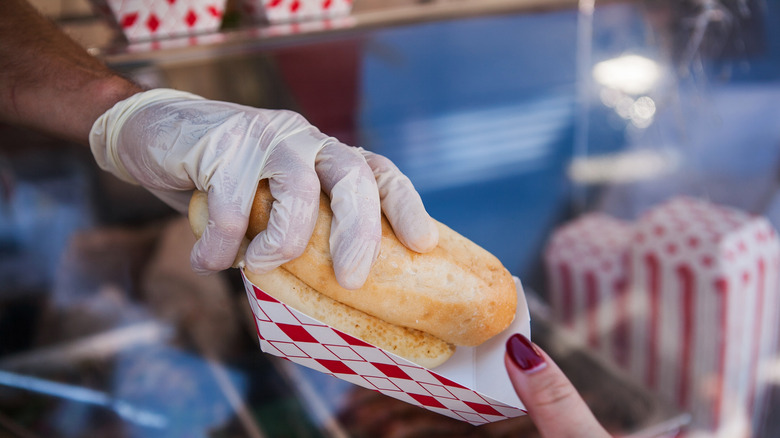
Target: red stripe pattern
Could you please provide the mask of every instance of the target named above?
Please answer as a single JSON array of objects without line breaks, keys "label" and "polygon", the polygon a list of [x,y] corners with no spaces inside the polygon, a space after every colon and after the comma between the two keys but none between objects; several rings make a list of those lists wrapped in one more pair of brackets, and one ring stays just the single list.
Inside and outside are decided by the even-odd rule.
[{"label": "red stripe pattern", "polygon": [[[687,197],[676,197],[651,209],[633,223],[622,222],[601,214],[587,214],[555,232],[545,252],[551,308],[554,314],[573,330],[573,335],[622,367],[637,381],[654,390],[658,395],[692,414],[692,429],[708,432],[743,430],[760,421],[759,416],[767,397],[767,386],[759,372],[762,364],[777,355],[780,312],[780,266],[779,262],[780,246],[776,232],[767,220],[734,209]],[[593,340],[592,333],[596,325],[613,330],[611,351]],[[616,272],[594,267],[594,259],[602,261],[606,253],[614,261],[621,253],[625,260],[616,264]],[[609,310],[598,315],[598,323],[592,318],[594,309]],[[629,287],[615,287],[615,279],[623,279]]]},{"label": "red stripe pattern", "polygon": [[644,264],[645,268],[648,273],[647,277],[646,290],[649,295],[650,307],[649,309],[650,315],[647,319],[648,324],[645,332],[647,336],[647,349],[646,372],[644,378],[645,383],[650,389],[657,390],[657,385],[656,381],[659,350],[659,343],[658,338],[661,313],[660,307],[661,305],[660,270],[658,257],[654,254],[644,254]]},{"label": "red stripe pattern", "polygon": [[[549,296],[554,317],[568,329],[575,338],[606,357],[626,359],[627,353],[625,349],[628,330],[618,308],[627,305],[625,300],[615,297],[625,297],[627,249],[633,232],[630,224],[602,214],[595,213],[586,215],[556,231],[546,248],[544,256],[547,271]],[[620,331],[615,328],[622,325]]]},{"label": "red stripe pattern", "polygon": [[[733,209],[691,198],[679,197],[653,208],[636,223],[636,236],[631,249],[637,278],[645,278],[646,289],[634,280],[635,287],[631,288],[635,300],[649,299],[650,314],[647,355],[636,354],[635,361],[644,362],[646,376],[652,373],[653,388],[668,400],[693,413],[693,427],[702,430],[715,431],[742,425],[749,427],[751,408],[766,396],[756,376],[761,361],[769,359],[775,350],[778,323],[777,286],[778,266],[762,267],[760,260],[778,253],[780,246],[771,225],[764,219]],[[658,259],[657,265],[645,264],[647,253]],[[765,300],[770,300],[775,304],[766,307]]]},{"label": "red stripe pattern", "polygon": [[695,319],[695,274],[689,266],[684,264],[677,267],[677,276],[682,290],[680,306],[682,310],[682,329],[679,353],[680,361],[678,383],[678,404],[684,409],[690,409],[690,394],[692,349],[694,330],[693,323]]}]

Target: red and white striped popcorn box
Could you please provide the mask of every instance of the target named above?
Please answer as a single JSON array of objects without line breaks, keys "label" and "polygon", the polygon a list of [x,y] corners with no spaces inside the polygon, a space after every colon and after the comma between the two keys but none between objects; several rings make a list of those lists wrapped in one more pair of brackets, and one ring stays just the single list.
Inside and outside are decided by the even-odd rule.
[{"label": "red and white striped popcorn box", "polygon": [[256,20],[269,22],[273,24],[305,21],[319,19],[327,19],[346,16],[351,13],[353,0],[241,0],[241,6],[244,13]]},{"label": "red and white striped popcorn box", "polygon": [[221,26],[227,0],[92,0],[93,6],[104,14],[108,11],[113,19],[113,23],[118,27],[129,41],[133,42],[162,39],[185,36],[190,36],[217,31]]},{"label": "red and white striped popcorn box", "polygon": [[761,367],[777,353],[780,245],[776,233],[767,220],[733,209],[686,197],[678,197],[652,209],[638,221],[631,251],[632,278],[629,292],[632,303],[631,314],[636,326],[632,342],[631,373],[665,399],[691,412],[693,429],[712,432],[716,435],[739,436],[759,419],[750,417],[761,411],[766,393],[766,385],[762,384]]},{"label": "red and white striped popcorn box", "polygon": [[626,288],[628,279],[627,258],[633,231],[632,224],[601,213],[589,213],[561,227],[553,233],[545,249],[544,258],[547,275],[550,307],[554,318],[568,329],[573,338],[587,345],[596,353],[620,365],[627,366],[629,342]]},{"label": "red and white striped popcorn box", "polygon": [[530,317],[522,289],[518,289],[518,305],[515,320],[505,331],[477,347],[458,347],[455,354],[435,371],[422,367],[315,320],[280,302],[263,291],[242,275],[249,302],[254,316],[261,348],[265,352],[406,402],[455,419],[478,425],[520,416],[526,414],[523,405],[513,390],[504,367],[505,342],[513,333],[522,333],[530,338]]}]

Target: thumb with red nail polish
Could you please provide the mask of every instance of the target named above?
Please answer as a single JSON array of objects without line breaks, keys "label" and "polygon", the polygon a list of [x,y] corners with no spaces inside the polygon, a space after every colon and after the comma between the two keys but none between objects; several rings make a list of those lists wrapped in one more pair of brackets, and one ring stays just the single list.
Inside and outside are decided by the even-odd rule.
[{"label": "thumb with red nail polish", "polygon": [[548,438],[580,437],[597,438],[610,436],[597,420],[569,380],[547,354],[521,334],[515,334],[508,339],[506,346],[505,365],[510,379],[517,393],[542,436]]}]

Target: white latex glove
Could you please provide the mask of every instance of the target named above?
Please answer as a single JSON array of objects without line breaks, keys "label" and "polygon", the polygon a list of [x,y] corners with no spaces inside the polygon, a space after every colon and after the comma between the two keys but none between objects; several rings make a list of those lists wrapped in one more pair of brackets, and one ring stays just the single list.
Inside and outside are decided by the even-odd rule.
[{"label": "white latex glove", "polygon": [[95,122],[90,133],[91,149],[99,165],[124,180],[145,187],[175,208],[184,212],[193,189],[208,192],[209,222],[202,236],[192,249],[191,262],[196,271],[206,273],[229,268],[233,262],[247,228],[249,213],[258,181],[267,178],[275,201],[267,229],[253,239],[246,250],[245,267],[253,272],[264,273],[300,255],[309,241],[316,219],[321,188],[330,196],[334,217],[331,228],[330,247],[336,277],[342,286],[352,289],[362,286],[377,255],[381,238],[380,205],[401,241],[409,248],[419,252],[431,251],[438,241],[437,229],[409,180],[387,158],[356,148],[347,146],[323,134],[297,113],[280,110],[264,110],[225,102],[211,101],[195,95],[168,89],[157,89],[137,94],[118,103]]}]

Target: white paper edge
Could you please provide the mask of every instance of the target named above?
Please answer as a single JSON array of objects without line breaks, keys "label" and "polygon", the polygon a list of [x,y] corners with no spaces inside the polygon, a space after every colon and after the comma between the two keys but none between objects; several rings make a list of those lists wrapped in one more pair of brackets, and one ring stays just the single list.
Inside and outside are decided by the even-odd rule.
[{"label": "white paper edge", "polygon": [[[514,390],[504,366],[505,343],[513,334],[520,333],[531,340],[530,325],[530,314],[522,285],[518,277],[513,277],[517,288],[517,302],[515,318],[508,328],[487,341],[478,347],[457,347],[455,354],[443,364],[429,370],[480,394],[502,403],[525,411],[526,409]],[[325,324],[290,307],[289,309],[308,319]],[[373,346],[403,361],[407,360],[375,346]],[[256,287],[245,275],[242,279]],[[254,309],[255,304],[251,298],[250,303]]]},{"label": "white paper edge", "polygon": [[518,299],[515,319],[509,327],[478,347],[458,347],[455,353],[449,360],[432,371],[464,386],[502,403],[525,410],[524,406],[514,390],[504,366],[505,343],[513,334],[520,333],[531,340],[530,315],[524,292],[519,279],[515,278],[518,294]]}]

